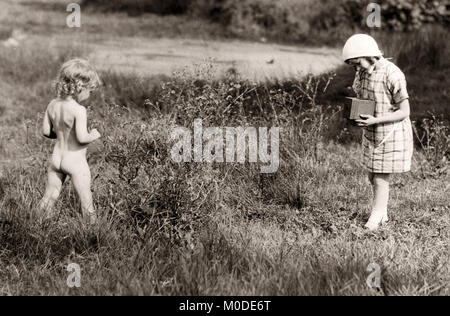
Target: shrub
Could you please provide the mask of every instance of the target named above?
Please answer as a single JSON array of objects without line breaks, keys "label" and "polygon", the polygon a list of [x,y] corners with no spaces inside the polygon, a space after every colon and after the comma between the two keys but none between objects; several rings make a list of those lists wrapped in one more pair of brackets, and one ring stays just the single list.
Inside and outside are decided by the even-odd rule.
[{"label": "shrub", "polygon": [[310,30],[308,19],[308,11],[307,7],[312,1],[301,1],[293,3],[286,1],[275,1],[250,0],[244,1],[230,0],[225,3],[226,10],[231,17],[228,26],[231,32],[240,36],[248,34],[258,37],[276,38],[284,40],[304,41]]},{"label": "shrub", "polygon": [[153,13],[165,15],[168,14],[182,14],[187,12],[192,0],[84,0],[82,4],[89,7],[98,8],[104,11],[113,11],[125,12],[129,14],[136,15],[147,13]]},{"label": "shrub", "polygon": [[230,25],[231,21],[233,17],[233,13],[227,5],[227,0],[193,0],[190,9],[190,13],[197,17],[210,19],[215,22],[226,26]]},{"label": "shrub", "polygon": [[[390,30],[405,31],[417,30],[425,24],[436,23],[444,25],[448,24],[449,19],[444,2],[428,0],[390,0],[388,1],[383,1],[381,5],[382,27],[387,26]],[[340,27],[352,28],[357,27],[365,28],[366,19],[369,13],[366,10],[368,2],[364,0],[346,0],[338,2],[329,0],[320,0],[315,15],[312,20],[313,25],[325,30]]]},{"label": "shrub", "polygon": [[[191,11],[199,16],[208,18],[223,25],[234,35],[247,38],[267,38],[278,41],[334,44],[343,40],[351,34],[357,31],[368,31],[366,24],[368,2],[364,0],[346,0],[337,2],[330,0],[311,1],[307,0],[288,1],[248,0],[241,1],[235,0],[194,0],[191,5]],[[426,0],[415,1],[411,0],[392,0],[384,2],[381,6],[382,22],[382,30],[410,31],[419,29],[426,24],[435,24],[448,25],[449,18],[445,11],[445,4],[436,1]]]},{"label": "shrub", "polygon": [[418,29],[425,24],[432,23],[448,24],[449,20],[449,16],[446,12],[446,7],[444,1],[418,0],[389,0],[383,2],[381,6],[383,18],[385,20],[389,27],[395,30],[411,30]]}]

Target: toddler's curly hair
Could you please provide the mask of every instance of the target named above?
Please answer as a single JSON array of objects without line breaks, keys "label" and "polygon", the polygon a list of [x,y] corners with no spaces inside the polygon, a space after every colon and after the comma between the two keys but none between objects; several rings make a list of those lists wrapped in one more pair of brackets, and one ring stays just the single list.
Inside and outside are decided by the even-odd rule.
[{"label": "toddler's curly hair", "polygon": [[99,77],[94,68],[90,65],[88,61],[80,58],[76,58],[68,61],[63,64],[59,72],[55,85],[56,94],[60,98],[65,98],[69,96],[75,97],[85,88],[93,90],[97,89],[101,82]]}]

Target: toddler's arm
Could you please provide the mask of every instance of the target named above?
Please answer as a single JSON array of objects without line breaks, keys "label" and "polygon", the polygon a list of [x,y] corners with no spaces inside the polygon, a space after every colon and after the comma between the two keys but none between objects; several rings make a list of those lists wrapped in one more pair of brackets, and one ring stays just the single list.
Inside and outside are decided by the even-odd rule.
[{"label": "toddler's arm", "polygon": [[95,129],[93,130],[89,133],[87,129],[87,118],[86,109],[83,107],[79,107],[76,112],[75,119],[75,130],[77,139],[80,144],[88,144],[94,141],[99,138],[100,138],[100,136],[99,132]]},{"label": "toddler's arm", "polygon": [[52,122],[51,121],[49,117],[48,110],[46,110],[44,115],[43,124],[43,135],[48,138],[51,139],[56,139],[57,137],[57,136],[53,130]]}]

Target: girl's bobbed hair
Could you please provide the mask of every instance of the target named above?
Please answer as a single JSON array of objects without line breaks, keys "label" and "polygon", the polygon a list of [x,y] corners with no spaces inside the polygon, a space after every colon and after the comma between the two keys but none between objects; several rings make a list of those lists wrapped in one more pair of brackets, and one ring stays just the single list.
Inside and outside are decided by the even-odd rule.
[{"label": "girl's bobbed hair", "polygon": [[59,72],[55,85],[56,94],[60,98],[65,98],[69,96],[75,97],[84,89],[96,90],[101,83],[100,79],[97,73],[87,60],[77,58],[68,61],[63,64]]}]

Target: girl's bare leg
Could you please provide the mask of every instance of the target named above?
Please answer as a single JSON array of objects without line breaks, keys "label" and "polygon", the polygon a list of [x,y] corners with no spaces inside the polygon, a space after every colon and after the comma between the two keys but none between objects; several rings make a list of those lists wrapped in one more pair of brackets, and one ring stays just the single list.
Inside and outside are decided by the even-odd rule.
[{"label": "girl's bare leg", "polygon": [[75,172],[71,174],[72,181],[75,189],[79,198],[80,198],[82,210],[82,214],[89,219],[90,224],[96,224],[97,220],[96,212],[94,208],[91,190],[91,174],[87,163],[85,166],[81,167]]},{"label": "girl's bare leg", "polygon": [[374,196],[372,211],[371,215],[365,227],[371,230],[378,228],[379,224],[385,223],[388,219],[387,213],[387,209],[389,197],[389,174],[369,174],[369,180],[372,180]]},{"label": "girl's bare leg", "polygon": [[55,170],[54,168],[50,167],[48,170],[48,179],[46,189],[43,197],[38,208],[42,211],[48,213],[47,217],[51,217],[53,215],[52,212],[53,207],[60,194],[62,187],[66,177],[66,175],[62,173]]}]

